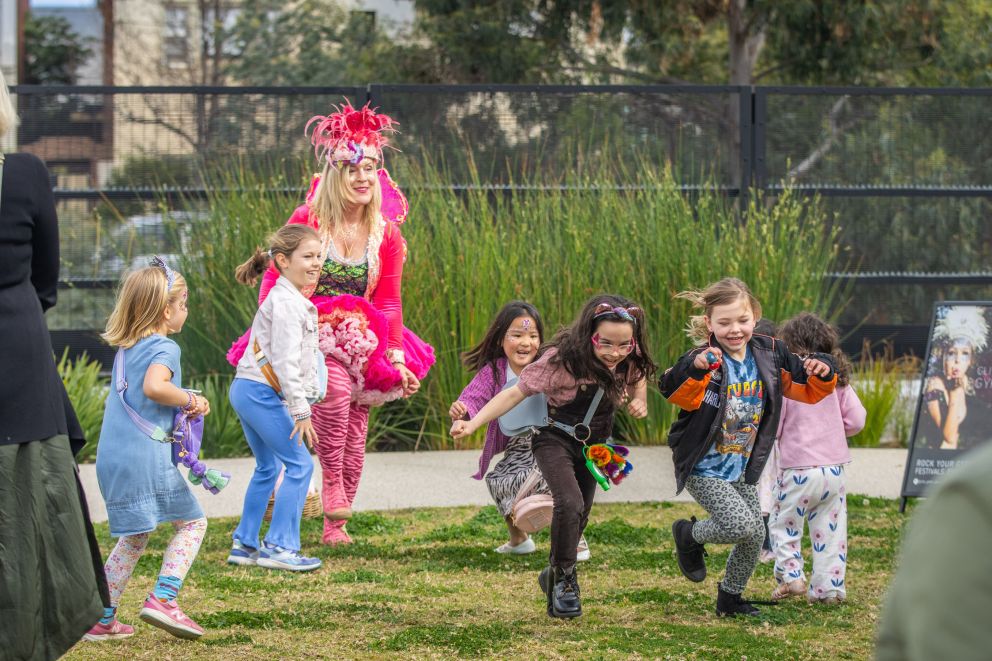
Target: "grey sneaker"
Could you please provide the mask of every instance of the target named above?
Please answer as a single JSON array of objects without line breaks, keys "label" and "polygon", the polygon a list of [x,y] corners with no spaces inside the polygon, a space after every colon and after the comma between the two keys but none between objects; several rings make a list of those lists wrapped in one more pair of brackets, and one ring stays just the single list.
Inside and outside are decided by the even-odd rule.
[{"label": "grey sneaker", "polygon": [[292,551],[284,548],[263,543],[263,547],[259,549],[257,562],[258,566],[267,568],[301,572],[310,571],[320,568],[322,564],[321,559],[302,556],[299,551]]}]

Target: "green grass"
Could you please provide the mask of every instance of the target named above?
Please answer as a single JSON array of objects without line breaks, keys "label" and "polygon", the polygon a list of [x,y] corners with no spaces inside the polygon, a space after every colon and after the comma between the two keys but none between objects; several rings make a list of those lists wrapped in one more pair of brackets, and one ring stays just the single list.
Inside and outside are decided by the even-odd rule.
[{"label": "green grass", "polygon": [[[585,615],[574,622],[548,619],[535,577],[546,561],[547,530],[535,536],[540,551],[527,557],[504,557],[491,550],[504,540],[505,528],[493,506],[358,513],[348,526],[357,543],[344,549],[319,546],[320,521],[306,520],[302,528],[305,551],[323,558],[324,568],[302,576],[223,564],[235,519],[212,519],[206,540],[180,597],[184,609],[208,631],[199,642],[180,641],[137,620],[137,612],[158,571],[169,528],[164,526],[155,534],[121,602],[120,619],[136,626],[136,636],[124,641],[80,644],[65,659],[368,658],[512,658],[591,659],[637,657],[687,659],[862,659],[871,657],[880,601],[890,577],[903,522],[895,501],[850,497],[848,601],[839,607],[812,606],[796,600],[764,609],[760,619],[741,621],[718,619],[713,612],[716,588],[729,547],[709,546],[709,577],[702,585],[683,579],[674,560],[670,526],[676,518],[704,512],[695,504],[669,503],[596,505],[587,532],[594,558],[580,567]],[[765,599],[774,585],[770,565],[759,565],[746,596]],[[105,555],[113,544],[104,524],[97,527]]]}]

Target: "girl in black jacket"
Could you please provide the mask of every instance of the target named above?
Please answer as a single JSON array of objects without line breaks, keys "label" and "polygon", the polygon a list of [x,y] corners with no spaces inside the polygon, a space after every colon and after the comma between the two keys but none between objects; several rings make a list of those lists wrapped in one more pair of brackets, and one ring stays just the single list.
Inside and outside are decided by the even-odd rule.
[{"label": "girl in black jacket", "polygon": [[678,491],[686,488],[711,517],[702,521],[680,519],[672,525],[680,568],[688,579],[700,583],[706,576],[703,543],[734,543],[718,593],[716,611],[719,616],[756,615],[759,611],[740,597],[757,563],[764,534],[756,486],[774,440],[783,396],[813,404],[834,390],[836,380],[829,357],[821,354],[802,358],[791,353],[780,340],[752,333],[761,316],[761,307],[746,285],[736,278],[725,278],[700,291],[684,291],[677,296],[690,301],[704,313],[691,319],[688,335],[699,345],[685,354],[662,376],[659,386],[664,397],[681,408],[667,440],[672,450]]}]

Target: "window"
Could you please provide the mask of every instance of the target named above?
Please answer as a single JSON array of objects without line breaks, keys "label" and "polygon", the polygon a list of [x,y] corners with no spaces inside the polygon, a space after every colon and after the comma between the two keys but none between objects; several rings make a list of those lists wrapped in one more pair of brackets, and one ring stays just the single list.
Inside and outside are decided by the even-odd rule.
[{"label": "window", "polygon": [[166,6],[163,36],[163,51],[166,64],[173,66],[186,65],[189,59],[189,11],[187,7],[173,6]]},{"label": "window", "polygon": [[203,27],[204,35],[207,45],[208,56],[212,57],[216,51],[215,41],[219,41],[221,54],[227,57],[236,57],[240,54],[238,47],[234,42],[233,32],[238,20],[241,11],[240,7],[221,7],[219,13],[219,19],[215,14],[214,7],[208,7],[205,13]]}]

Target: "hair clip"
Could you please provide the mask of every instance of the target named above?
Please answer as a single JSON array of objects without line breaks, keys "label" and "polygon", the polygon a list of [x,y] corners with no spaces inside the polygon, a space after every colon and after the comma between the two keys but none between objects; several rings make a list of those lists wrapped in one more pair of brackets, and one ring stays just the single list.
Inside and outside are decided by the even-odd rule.
[{"label": "hair clip", "polygon": [[273,253],[271,248],[270,247],[267,251],[267,255],[269,258],[270,259],[274,259]]},{"label": "hair clip", "polygon": [[612,305],[604,302],[598,305],[595,313],[593,317],[595,319],[602,316],[609,315],[614,315],[618,316],[625,321],[636,323],[637,321],[634,315],[640,312],[640,308],[634,306],[627,308]]},{"label": "hair clip", "polygon": [[170,291],[175,281],[175,273],[167,264],[162,257],[155,255],[151,261],[151,266],[161,268],[164,272],[167,279],[167,293]]}]

